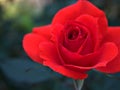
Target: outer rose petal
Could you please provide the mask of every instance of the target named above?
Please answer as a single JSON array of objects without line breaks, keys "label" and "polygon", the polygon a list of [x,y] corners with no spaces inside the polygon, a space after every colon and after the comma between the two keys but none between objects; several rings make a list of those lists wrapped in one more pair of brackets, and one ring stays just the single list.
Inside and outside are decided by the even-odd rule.
[{"label": "outer rose petal", "polygon": [[24,36],[23,43],[23,47],[26,52],[30,58],[37,62],[42,63],[43,61],[39,56],[38,52],[39,54],[39,44],[44,41],[48,41],[50,38],[50,26],[49,25],[47,26],[37,27],[33,29],[33,32]]},{"label": "outer rose petal", "polygon": [[106,31],[107,25],[107,20],[105,15],[103,11],[100,10],[88,1],[85,0],[81,1],[83,0],[79,0],[77,3],[70,5],[62,9],[57,13],[53,19],[52,24],[54,24],[59,23],[64,25],[65,23],[69,21],[74,20],[81,15],[87,14],[93,16],[94,17],[98,17],[99,28],[101,29],[103,33]]},{"label": "outer rose petal", "polygon": [[76,67],[77,72],[79,70],[80,73],[81,69],[87,71],[85,70],[89,70],[97,67],[105,67],[107,63],[108,63],[113,59],[114,59],[118,52],[118,50],[115,44],[110,42],[108,42],[103,45],[102,46],[100,50],[96,52],[86,55],[80,56],[79,54],[75,53],[73,53],[64,48],[65,47],[60,48],[60,53],[65,63],[65,66],[72,66],[70,65],[75,66],[80,68],[78,70]]},{"label": "outer rose petal", "polygon": [[[90,66],[86,67],[76,66],[68,64],[65,63],[61,61],[62,58],[58,52],[57,48],[55,46],[52,42],[44,42],[39,45],[40,55],[41,58],[44,59],[43,64],[49,67],[55,71],[64,75],[68,77],[70,77],[76,79],[85,79],[87,76],[86,71],[87,71],[96,67],[105,66],[109,61],[110,60],[116,55],[116,49],[114,49],[114,44],[112,43],[107,43],[103,46],[105,55],[103,54],[104,55],[100,57],[101,59],[96,65],[89,67]],[[111,47],[112,52],[109,52],[109,51]],[[79,60],[78,63],[80,63]],[[84,59],[83,61],[85,61]]]},{"label": "outer rose petal", "polygon": [[69,69],[70,68],[65,68],[64,65],[61,60],[61,57],[60,57],[58,52],[54,44],[50,42],[46,42],[42,43],[39,45],[40,55],[41,58],[44,59],[43,64],[51,68],[55,71],[69,77],[76,79],[83,79],[87,77],[87,74],[79,72],[74,71]]},{"label": "outer rose petal", "polygon": [[49,61],[45,61],[44,64],[45,65],[50,67],[51,68],[56,72],[61,73],[61,74],[74,79],[76,80],[79,79],[83,79],[87,78],[88,75],[87,74],[74,71],[71,70],[66,68],[63,66],[57,64]]},{"label": "outer rose petal", "polygon": [[93,16],[98,17],[104,14],[103,13],[102,11],[98,9],[88,1],[84,0],[84,1],[79,0],[81,1],[79,1],[76,3],[68,6],[64,8],[59,11],[58,12],[53,19],[53,23],[52,21],[53,25],[55,23],[60,23],[64,24],[65,22],[69,20],[73,20],[80,16],[80,15],[87,14]]},{"label": "outer rose petal", "polygon": [[[40,44],[39,45],[39,56],[46,61],[48,61],[56,63],[62,65],[61,57],[58,52],[57,49],[53,43],[49,42],[44,42]],[[43,63],[44,63],[44,62],[43,61]]]},{"label": "outer rose petal", "polygon": [[[104,42],[109,41],[111,41],[115,43],[116,43],[116,44],[118,47],[118,52],[119,50],[117,57],[107,64],[107,66],[103,68],[101,67],[102,68],[98,68],[96,69],[102,72],[109,73],[113,73],[120,72],[120,27],[109,27],[108,30],[108,32],[104,40],[106,41]],[[112,51],[111,50],[111,52],[112,52]]]}]

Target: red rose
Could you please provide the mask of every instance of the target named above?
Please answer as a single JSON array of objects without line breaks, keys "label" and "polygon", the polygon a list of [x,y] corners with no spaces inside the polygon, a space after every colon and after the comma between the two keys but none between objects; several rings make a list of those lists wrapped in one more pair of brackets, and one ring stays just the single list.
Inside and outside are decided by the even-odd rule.
[{"label": "red rose", "polygon": [[52,23],[49,25],[40,27],[36,27],[34,28],[32,33],[25,35],[24,39],[23,40],[23,46],[27,54],[35,61],[51,68],[55,71],[60,73],[66,76],[70,77],[74,79],[83,79],[87,77],[87,71],[94,69],[107,73],[112,73],[119,72],[120,70],[120,53],[118,53],[120,46],[120,27],[108,27],[107,19],[106,18],[104,12],[100,10],[93,5],[88,1],[83,0],[81,0],[76,3],[62,9],[57,13],[53,19]]}]

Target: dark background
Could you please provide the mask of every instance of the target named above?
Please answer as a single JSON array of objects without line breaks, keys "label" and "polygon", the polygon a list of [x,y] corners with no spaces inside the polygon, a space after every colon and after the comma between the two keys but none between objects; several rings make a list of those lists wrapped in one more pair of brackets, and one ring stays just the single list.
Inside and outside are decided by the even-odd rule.
[{"label": "dark background", "polygon": [[[65,77],[54,72],[50,69],[34,62],[26,55],[22,47],[22,41],[23,37],[26,33],[31,32],[33,27],[38,26],[49,24],[51,21],[56,12],[60,9],[77,1],[75,0],[0,0],[0,90],[74,90],[72,79],[68,78]],[[101,73],[95,71],[91,71],[89,72],[89,76],[85,81],[84,86],[82,90],[120,90],[120,79],[118,78],[111,78]],[[98,7],[103,10],[104,10],[108,19],[110,27],[111,26],[120,26],[120,0],[89,0],[93,3]],[[120,73],[113,75],[116,77],[120,77]]]}]

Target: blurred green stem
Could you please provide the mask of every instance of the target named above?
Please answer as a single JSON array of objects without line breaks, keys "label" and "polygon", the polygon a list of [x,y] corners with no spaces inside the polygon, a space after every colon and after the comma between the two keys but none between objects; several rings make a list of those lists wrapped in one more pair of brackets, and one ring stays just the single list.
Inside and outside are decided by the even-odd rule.
[{"label": "blurred green stem", "polygon": [[76,90],[81,90],[83,86],[84,80],[73,80],[74,85],[75,89]]}]

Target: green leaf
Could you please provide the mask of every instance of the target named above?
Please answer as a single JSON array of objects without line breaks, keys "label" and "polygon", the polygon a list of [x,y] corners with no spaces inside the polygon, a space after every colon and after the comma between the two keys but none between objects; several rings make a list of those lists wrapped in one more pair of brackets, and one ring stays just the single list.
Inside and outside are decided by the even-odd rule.
[{"label": "green leaf", "polygon": [[49,80],[54,78],[58,76],[60,76],[52,72],[51,71],[50,69],[46,68],[41,65],[26,59],[14,59],[12,60],[5,60],[4,62],[0,63],[0,67],[2,71],[2,72],[5,76],[5,77],[9,83],[11,83],[13,85],[18,86],[16,87],[23,86],[24,88],[24,84],[27,88],[27,84],[29,86],[34,84],[41,83],[41,82]]}]

